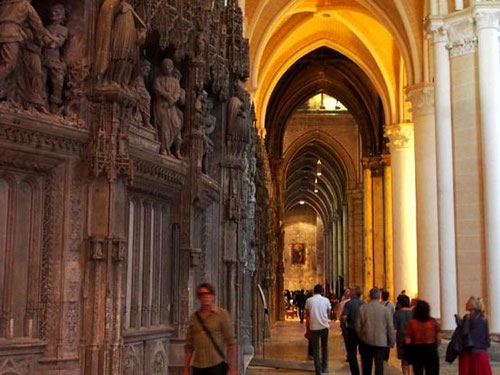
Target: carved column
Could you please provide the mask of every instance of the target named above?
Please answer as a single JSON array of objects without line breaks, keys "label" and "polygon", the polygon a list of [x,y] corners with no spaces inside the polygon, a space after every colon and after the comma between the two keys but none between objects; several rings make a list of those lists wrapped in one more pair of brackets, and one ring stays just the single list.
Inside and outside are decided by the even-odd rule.
[{"label": "carved column", "polygon": [[355,190],[348,190],[346,194],[348,210],[348,231],[349,235],[347,261],[349,268],[349,275],[348,284],[351,286],[358,286],[363,287],[363,252],[358,249],[363,249],[364,243],[364,226],[363,222],[364,218],[364,201],[363,203],[364,194],[363,189],[360,188]]},{"label": "carved column", "polygon": [[282,158],[273,158],[270,160],[271,164],[271,171],[274,184],[275,193],[274,195],[276,200],[275,205],[275,215],[276,219],[275,226],[273,229],[276,240],[277,262],[276,271],[276,289],[277,319],[284,320],[285,314],[285,307],[282,296],[284,289],[284,272],[285,272],[283,259],[284,245],[284,191],[284,167]]},{"label": "carved column", "polygon": [[408,99],[412,104],[411,111],[414,125],[415,151],[416,193],[417,235],[418,257],[418,283],[419,297],[428,302],[432,306],[437,306],[433,310],[433,316],[440,318],[440,311],[437,307],[440,303],[439,249],[438,232],[437,191],[435,122],[434,115],[434,88],[432,84],[420,84],[407,88]]},{"label": "carved column", "polygon": [[491,332],[500,334],[500,292],[498,286],[500,282],[500,274],[497,267],[500,262],[500,168],[500,156],[498,152],[500,141],[500,72],[499,29],[500,11],[498,7],[492,11],[478,10],[475,15],[478,40],[481,119],[482,160],[484,175],[484,200],[485,222],[487,280],[488,300]]},{"label": "carved column", "polygon": [[121,364],[123,299],[122,281],[124,270],[128,209],[127,182],[131,175],[132,168],[128,152],[128,123],[134,99],[120,89],[97,90],[93,97],[93,116],[89,155],[91,171],[94,177],[89,188],[88,248],[87,253],[85,283],[84,287],[85,309],[83,326],[84,350],[83,372],[90,375],[105,374],[121,374]]},{"label": "carved column", "polygon": [[410,296],[418,296],[417,274],[416,223],[415,216],[416,212],[415,195],[415,167],[413,133],[413,123],[408,123],[385,125],[385,134],[390,140],[392,179],[393,223],[394,252],[393,256],[394,278],[394,293],[398,294],[405,289]]}]

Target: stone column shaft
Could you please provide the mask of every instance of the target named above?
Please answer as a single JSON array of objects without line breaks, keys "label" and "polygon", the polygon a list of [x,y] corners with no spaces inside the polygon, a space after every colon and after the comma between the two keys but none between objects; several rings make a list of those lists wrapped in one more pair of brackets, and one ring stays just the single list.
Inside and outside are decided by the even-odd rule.
[{"label": "stone column shaft", "polygon": [[409,88],[407,92],[408,98],[412,105],[412,114],[414,125],[415,151],[416,194],[418,264],[418,283],[419,297],[428,302],[433,307],[433,316],[440,319],[440,292],[438,224],[437,199],[436,150],[434,107],[434,93],[432,84],[421,84]]},{"label": "stone column shaft", "polygon": [[415,191],[415,167],[413,133],[413,123],[402,123],[385,126],[386,136],[390,139],[392,182],[393,238],[394,293],[398,294],[404,289],[409,296],[418,296],[417,267],[416,214]]},{"label": "stone column shaft", "polygon": [[486,253],[489,327],[492,333],[500,333],[500,273],[498,269],[500,262],[500,156],[498,149],[500,142],[500,82],[499,13],[479,12],[475,14],[478,40],[481,122],[483,178],[485,221]]},{"label": "stone column shaft", "polygon": [[456,245],[455,240],[455,217],[454,198],[452,129],[450,67],[449,54],[446,47],[447,41],[447,33],[439,26],[433,33],[434,64],[435,72],[435,103],[436,137],[437,190],[438,204],[439,252],[440,269],[441,317],[442,329],[449,330],[455,327],[454,315],[457,311]]},{"label": "stone column shaft", "polygon": [[364,240],[363,275],[363,286],[364,292],[366,295],[373,286],[373,216],[372,195],[373,197],[371,171],[368,158],[363,159],[364,177]]},{"label": "stone column shaft", "polygon": [[383,155],[384,165],[384,215],[385,237],[385,288],[390,292],[391,298],[395,298],[394,289],[394,276],[393,253],[393,236],[392,203],[392,173],[390,161],[390,155]]}]

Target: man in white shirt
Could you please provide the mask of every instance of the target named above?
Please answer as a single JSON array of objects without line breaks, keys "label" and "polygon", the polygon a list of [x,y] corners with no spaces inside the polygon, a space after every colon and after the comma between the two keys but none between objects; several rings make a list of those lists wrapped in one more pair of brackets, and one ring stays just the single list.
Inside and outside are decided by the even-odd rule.
[{"label": "man in white shirt", "polygon": [[[328,367],[328,346],[329,324],[328,317],[330,316],[331,306],[330,301],[326,298],[322,296],[323,290],[322,286],[318,284],[314,288],[314,295],[307,300],[305,308],[310,318],[310,327],[311,341],[313,352],[316,375],[321,375],[322,372],[325,373],[329,372]],[[321,359],[320,361],[319,346],[320,339],[321,341]]]}]

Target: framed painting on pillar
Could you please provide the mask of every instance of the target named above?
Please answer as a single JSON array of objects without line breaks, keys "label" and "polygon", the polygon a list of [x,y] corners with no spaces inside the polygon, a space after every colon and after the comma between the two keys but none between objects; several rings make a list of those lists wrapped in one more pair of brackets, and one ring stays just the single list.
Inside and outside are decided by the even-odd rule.
[{"label": "framed painting on pillar", "polygon": [[291,252],[292,264],[295,265],[304,265],[305,263],[306,253],[305,244],[303,243],[292,243],[291,248]]}]

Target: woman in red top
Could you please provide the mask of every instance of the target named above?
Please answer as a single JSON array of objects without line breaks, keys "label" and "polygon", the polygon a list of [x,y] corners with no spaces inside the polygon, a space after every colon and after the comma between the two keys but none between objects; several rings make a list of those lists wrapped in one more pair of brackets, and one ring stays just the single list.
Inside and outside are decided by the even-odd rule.
[{"label": "woman in red top", "polygon": [[411,353],[408,359],[413,366],[415,375],[423,375],[425,370],[426,375],[439,375],[439,362],[438,347],[441,341],[439,324],[434,319],[430,317],[430,307],[428,303],[424,301],[418,300],[413,311],[413,318],[408,324],[405,340],[408,350],[405,349],[405,353],[407,352]]}]

